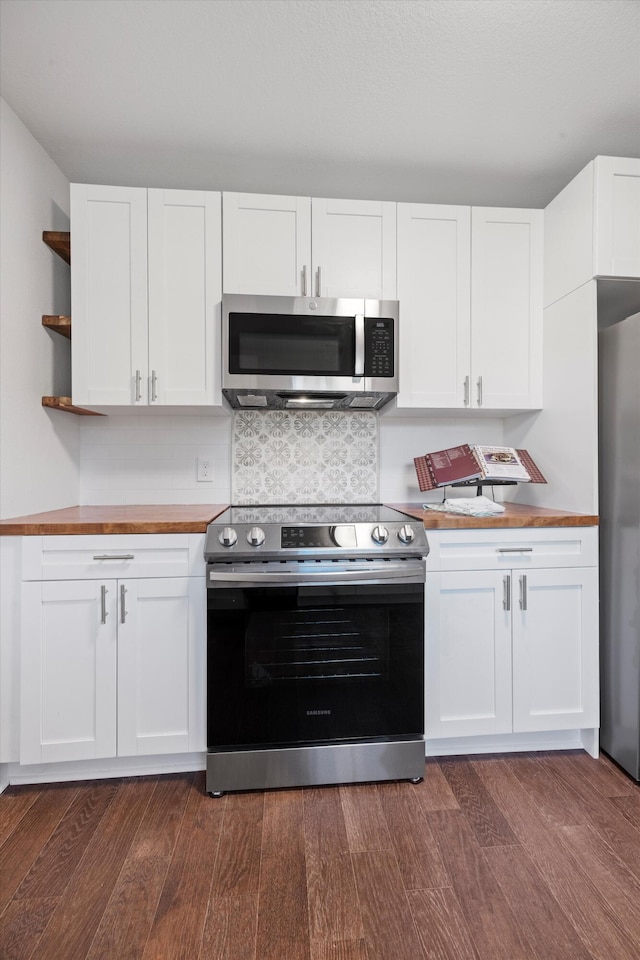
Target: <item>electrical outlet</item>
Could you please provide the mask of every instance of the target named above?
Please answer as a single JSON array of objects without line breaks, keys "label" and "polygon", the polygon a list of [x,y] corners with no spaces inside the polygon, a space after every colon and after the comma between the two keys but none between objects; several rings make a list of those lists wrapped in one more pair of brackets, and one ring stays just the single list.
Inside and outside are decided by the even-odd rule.
[{"label": "electrical outlet", "polygon": [[212,460],[207,457],[197,457],[197,482],[209,482],[213,480],[213,469]]}]

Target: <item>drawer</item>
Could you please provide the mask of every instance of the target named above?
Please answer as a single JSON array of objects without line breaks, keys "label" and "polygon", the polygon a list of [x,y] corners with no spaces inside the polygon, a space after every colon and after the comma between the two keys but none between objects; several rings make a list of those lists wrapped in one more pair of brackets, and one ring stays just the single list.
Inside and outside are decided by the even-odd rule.
[{"label": "drawer", "polygon": [[135,535],[88,535],[23,537],[22,580],[48,580],[205,576],[204,547],[204,534],[139,534]]},{"label": "drawer", "polygon": [[598,566],[598,527],[559,527],[554,528],[529,528],[482,530],[459,530],[428,532],[430,551],[427,561],[427,570],[468,570],[477,569],[538,568]]}]

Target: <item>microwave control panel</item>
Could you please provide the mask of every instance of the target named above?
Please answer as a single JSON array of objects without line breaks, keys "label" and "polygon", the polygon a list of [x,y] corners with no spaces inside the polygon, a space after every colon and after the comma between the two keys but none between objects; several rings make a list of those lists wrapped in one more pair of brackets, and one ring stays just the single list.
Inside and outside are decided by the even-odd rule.
[{"label": "microwave control panel", "polygon": [[392,319],[365,318],[365,368],[366,376],[373,377],[394,377],[394,324]]}]

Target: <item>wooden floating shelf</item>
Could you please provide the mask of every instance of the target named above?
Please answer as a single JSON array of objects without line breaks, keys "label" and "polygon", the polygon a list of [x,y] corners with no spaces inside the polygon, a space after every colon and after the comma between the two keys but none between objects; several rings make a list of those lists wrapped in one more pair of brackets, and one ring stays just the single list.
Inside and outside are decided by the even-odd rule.
[{"label": "wooden floating shelf", "polygon": [[43,231],[42,240],[69,265],[71,261],[70,238],[70,232]]},{"label": "wooden floating shelf", "polygon": [[44,396],[42,399],[42,406],[82,416],[104,416],[106,415],[73,405],[71,397],[58,397]]},{"label": "wooden floating shelf", "polygon": [[52,330],[71,340],[71,316],[55,315],[42,315],[42,325],[47,328]]}]

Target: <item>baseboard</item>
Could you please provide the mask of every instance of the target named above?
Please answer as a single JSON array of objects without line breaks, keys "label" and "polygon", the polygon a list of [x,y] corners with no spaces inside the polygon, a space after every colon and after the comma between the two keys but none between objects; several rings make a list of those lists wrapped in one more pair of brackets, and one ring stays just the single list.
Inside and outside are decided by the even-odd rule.
[{"label": "baseboard", "polygon": [[549,731],[537,734],[526,733],[495,735],[487,735],[475,737],[457,738],[429,739],[425,740],[425,753],[427,757],[450,756],[469,754],[490,754],[494,753],[585,749],[582,736],[586,731],[574,730],[566,731]]},{"label": "baseboard", "polygon": [[[206,753],[183,754],[139,757],[108,758],[95,760],[52,763],[36,765],[0,764],[0,793],[10,784],[44,783],[191,772],[206,769]],[[585,750],[593,756],[598,756],[598,730],[546,731],[539,734],[512,734],[459,738],[427,739],[425,743],[425,755],[429,757],[560,750]]]},{"label": "baseboard", "polygon": [[206,754],[202,753],[137,757],[110,758],[84,761],[72,761],[33,765],[8,764],[9,783],[14,784],[61,782],[147,775],[156,775],[204,770],[206,766]]},{"label": "baseboard", "polygon": [[0,794],[10,785],[9,764],[0,764]]}]

